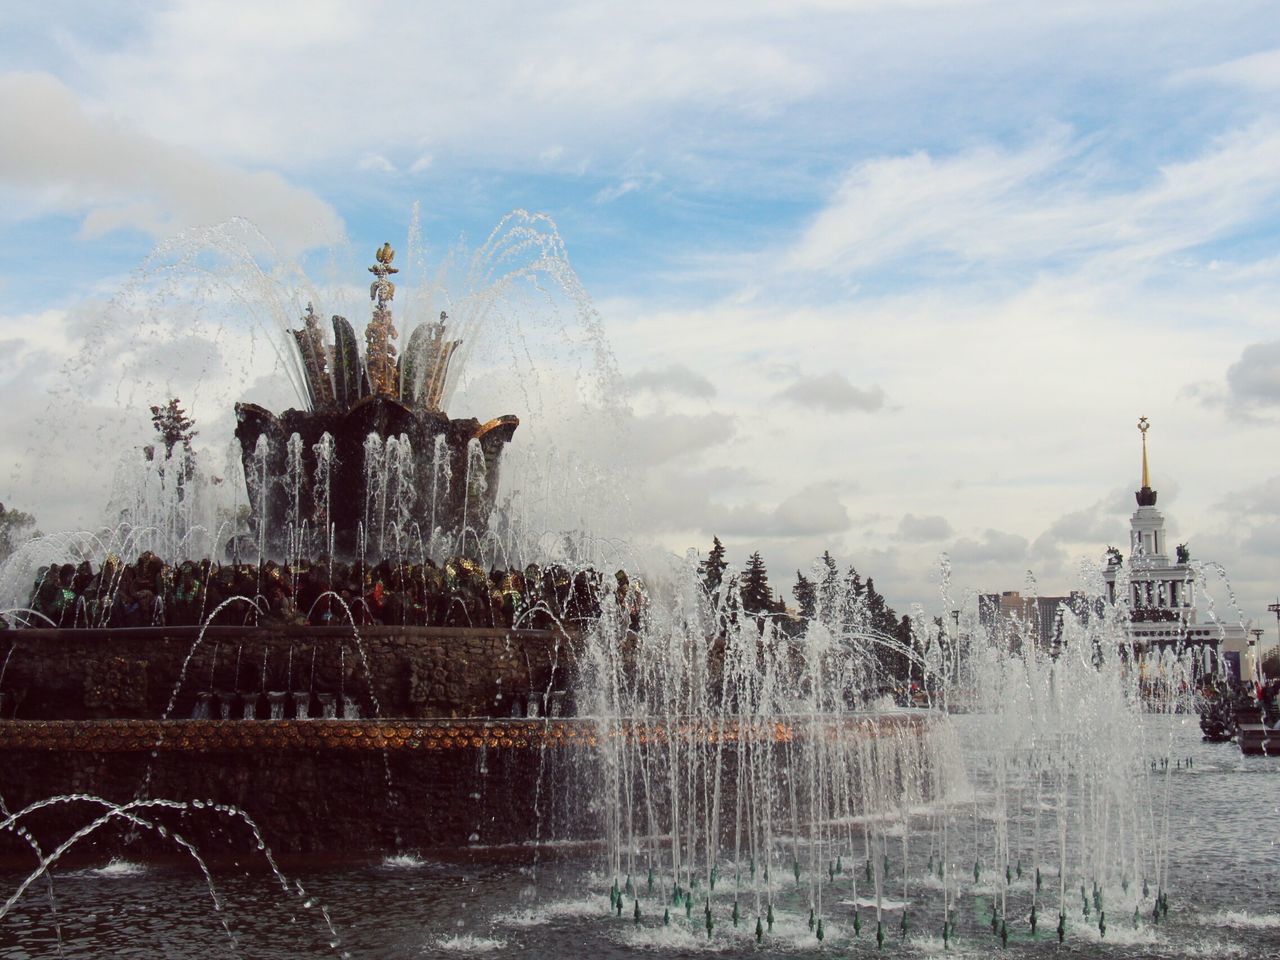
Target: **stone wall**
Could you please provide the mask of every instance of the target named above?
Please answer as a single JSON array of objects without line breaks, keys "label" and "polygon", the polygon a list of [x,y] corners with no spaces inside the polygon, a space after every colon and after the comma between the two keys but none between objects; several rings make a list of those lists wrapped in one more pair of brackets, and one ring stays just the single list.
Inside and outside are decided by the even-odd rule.
[{"label": "stone wall", "polygon": [[197,628],[149,628],[118,630],[0,630],[0,663],[8,659],[0,679],[0,719],[188,718],[198,714],[202,698],[214,718],[225,702],[235,716],[270,717],[269,692],[284,693],[285,717],[298,716],[294,694],[300,694],[308,716],[322,715],[322,699],[331,699],[339,709],[344,697],[364,716],[401,717],[520,716],[539,711],[544,699],[567,711],[571,704],[545,695],[570,689],[573,638],[561,632],[450,628],[366,627],[356,637],[349,628],[299,627],[259,628],[209,627],[202,635]]},{"label": "stone wall", "polygon": [[[236,856],[251,849],[243,822],[214,806],[233,806],[255,820],[271,848],[282,853],[364,854],[481,844],[521,843],[537,837],[595,835],[594,821],[586,806],[596,765],[586,751],[556,749],[512,724],[504,736],[487,736],[474,724],[411,725],[411,750],[377,722],[319,721],[327,703],[339,716],[403,718],[509,717],[569,710],[572,637],[559,632],[442,628],[302,628],[117,629],[0,631],[0,799],[10,812],[51,797],[86,794],[117,804],[157,798],[181,801],[185,809],[142,807],[137,814],[167,826],[167,838],[116,816],[78,848],[90,857],[174,854],[173,831],[193,841],[204,854]],[[54,804],[25,822],[39,845],[55,845],[102,814],[104,808],[84,799]],[[22,836],[0,831],[0,858],[20,863],[32,855]],[[284,723],[269,722],[272,694],[283,709]]]},{"label": "stone wall", "polygon": [[[83,794],[122,804],[149,797],[182,801],[182,809],[141,806],[132,811],[193,843],[206,859],[253,860],[257,840],[242,819],[214,807],[232,805],[253,820],[270,849],[277,854],[367,855],[484,845],[522,844],[535,840],[600,837],[599,813],[590,807],[596,768],[590,751],[545,749],[443,751],[158,752],[62,752],[11,750],[1,752],[0,795],[10,812],[47,798]],[[137,858],[182,854],[172,839],[116,817],[77,846],[77,856],[100,862],[111,856]],[[51,805],[23,822],[31,835],[46,852],[104,813],[105,807],[82,799]],[[18,866],[32,862],[32,851],[22,836],[0,831],[0,863]]]}]

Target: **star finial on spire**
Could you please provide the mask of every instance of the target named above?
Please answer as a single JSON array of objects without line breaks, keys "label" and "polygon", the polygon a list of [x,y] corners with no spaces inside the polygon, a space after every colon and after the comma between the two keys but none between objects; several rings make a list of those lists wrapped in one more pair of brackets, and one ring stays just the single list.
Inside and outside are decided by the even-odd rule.
[{"label": "star finial on spire", "polygon": [[1140,416],[1137,426],[1142,436],[1142,468],[1141,489],[1136,495],[1139,506],[1154,506],[1156,501],[1156,493],[1151,489],[1148,463],[1146,435],[1150,427],[1150,422],[1146,416]]}]

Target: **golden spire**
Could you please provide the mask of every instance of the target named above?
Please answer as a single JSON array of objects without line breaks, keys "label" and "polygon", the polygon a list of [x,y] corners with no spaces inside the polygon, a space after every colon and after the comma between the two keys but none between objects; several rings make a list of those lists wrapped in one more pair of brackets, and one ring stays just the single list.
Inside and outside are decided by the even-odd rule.
[{"label": "golden spire", "polygon": [[1142,488],[1150,488],[1149,472],[1147,450],[1146,435],[1150,425],[1147,416],[1140,416],[1138,423],[1138,428],[1142,435]]}]

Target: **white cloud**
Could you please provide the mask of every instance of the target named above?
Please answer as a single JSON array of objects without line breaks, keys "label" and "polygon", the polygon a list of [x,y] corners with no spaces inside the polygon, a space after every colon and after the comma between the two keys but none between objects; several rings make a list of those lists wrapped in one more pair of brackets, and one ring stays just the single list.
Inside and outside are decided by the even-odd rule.
[{"label": "white cloud", "polygon": [[800,378],[776,394],[775,398],[790,402],[800,406],[814,408],[825,412],[836,413],[853,411],[874,412],[883,408],[886,400],[883,389],[876,385],[865,389],[852,385],[844,374],[832,371],[821,375]]},{"label": "white cloud", "polygon": [[628,178],[613,186],[604,188],[595,194],[593,201],[598,204],[610,203],[628,194],[641,189],[645,185],[639,178]]},{"label": "white cloud", "polygon": [[631,425],[630,441],[634,455],[639,462],[652,465],[662,464],[678,456],[701,453],[728,441],[734,434],[733,418],[717,413],[691,415],[663,413],[652,416],[636,418]]},{"label": "white cloud", "polygon": [[659,393],[669,393],[699,399],[709,399],[715,396],[716,390],[713,384],[706,378],[690,369],[682,363],[674,363],[659,369],[645,368],[626,378],[626,383],[632,390]]},{"label": "white cloud", "polygon": [[1268,49],[1211,66],[1189,69],[1177,75],[1175,79],[1182,81],[1221,83],[1263,91],[1280,90],[1280,49]]},{"label": "white cloud", "polygon": [[1247,406],[1271,406],[1280,405],[1280,340],[1246,345],[1239,360],[1227,370],[1227,381],[1231,398]]},{"label": "white cloud", "polygon": [[1280,521],[1272,520],[1267,522],[1254,525],[1243,539],[1242,546],[1244,552],[1269,559],[1273,558],[1280,553]]},{"label": "white cloud", "polygon": [[1025,558],[1028,546],[1026,538],[1019,535],[987,528],[980,539],[962,538],[956,541],[949,552],[953,560],[960,563],[978,565],[997,563],[1015,563]]},{"label": "white cloud", "polygon": [[284,164],[305,153],[313,163],[344,154],[352,142],[373,144],[390,158],[428,136],[439,154],[482,156],[500,164],[553,161],[590,141],[633,145],[646,135],[646,122],[663,110],[694,109],[753,119],[772,116],[821,89],[826,68],[799,43],[769,33],[769,25],[793,17],[791,8],[611,8],[607,13],[590,4],[543,8],[508,4],[439,10],[417,15],[347,2],[246,5],[229,10],[179,1],[133,21],[127,43],[104,48],[96,37],[67,24],[64,33],[86,91],[178,141],[239,162]]},{"label": "white cloud", "polygon": [[1129,265],[1205,244],[1236,228],[1274,213],[1280,193],[1280,170],[1273,161],[1280,149],[1280,128],[1261,122],[1223,135],[1197,158],[1165,165],[1146,184],[1125,191],[1099,182],[1101,164],[1084,141],[1061,129],[1017,151],[985,145],[940,158],[924,152],[861,161],[848,172],[825,208],[816,216],[786,257],[790,267],[851,274],[914,257],[926,267],[934,257],[955,264],[1015,265],[1107,255]]},{"label": "white cloud", "polygon": [[759,482],[745,467],[714,464],[698,467],[686,463],[650,465],[633,477],[632,495],[638,517],[644,528],[657,536],[672,533],[682,536],[694,531],[699,537],[719,534],[715,526],[717,518],[723,515],[725,508],[711,506],[729,492],[757,487]]},{"label": "white cloud", "polygon": [[920,543],[935,542],[949,538],[952,534],[951,526],[944,517],[936,515],[922,516],[907,513],[900,520],[897,530],[897,536],[904,541]]},{"label": "white cloud", "polygon": [[289,252],[333,242],[342,232],[342,223],[331,206],[307,191],[290,184],[276,173],[244,171],[139,133],[119,122],[89,114],[66,86],[48,74],[0,73],[0,116],[4,117],[5,135],[0,140],[0,185],[29,196],[34,189],[43,193],[42,211],[84,213],[83,234],[90,238],[129,227],[160,236],[192,226],[219,222],[238,216],[250,218],[268,238]]},{"label": "white cloud", "polygon": [[968,259],[990,254],[992,244],[1003,244],[1003,232],[992,228],[1026,216],[1018,197],[1026,187],[1049,174],[1062,161],[1067,145],[1062,134],[1014,154],[987,146],[937,161],[926,152],[859,162],[848,172],[826,208],[813,221],[790,255],[791,265],[807,269],[859,269],[916,252],[944,252]]},{"label": "white cloud", "polygon": [[[1064,514],[1052,523],[1046,532],[1047,536],[1060,543],[1097,545],[1113,543],[1126,537],[1128,517],[1135,507],[1134,493],[1125,488],[1116,488],[1108,498],[1096,502],[1089,507]],[[1171,498],[1172,490],[1165,490],[1163,500],[1167,504]]]},{"label": "white cloud", "polygon": [[1236,520],[1245,520],[1251,517],[1272,518],[1280,518],[1280,476],[1273,476],[1242,490],[1236,490],[1215,505],[1216,509],[1224,512]]},{"label": "white cloud", "polygon": [[357,161],[357,169],[362,171],[392,174],[396,173],[396,168],[384,155],[374,152],[364,152]]},{"label": "white cloud", "polygon": [[771,509],[753,505],[725,508],[712,504],[702,529],[737,537],[790,538],[837,534],[846,530],[852,525],[847,510],[841,501],[836,485],[828,483],[811,485],[786,498]]},{"label": "white cloud", "polygon": [[[1068,557],[1074,554],[1096,559],[1107,545],[1115,545],[1123,550],[1128,540],[1127,517],[1134,507],[1133,493],[1118,487],[1110,496],[1085,508],[1068,512],[1059,517],[1030,544],[1029,554],[1034,567],[1041,573],[1061,577]],[[1162,499],[1167,503],[1170,497],[1166,496]]]}]

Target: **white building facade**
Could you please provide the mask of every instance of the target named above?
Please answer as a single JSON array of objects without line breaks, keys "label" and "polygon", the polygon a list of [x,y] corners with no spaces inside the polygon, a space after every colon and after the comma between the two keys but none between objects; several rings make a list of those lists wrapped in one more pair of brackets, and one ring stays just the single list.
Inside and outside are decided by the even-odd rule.
[{"label": "white building facade", "polygon": [[1128,605],[1126,633],[1130,649],[1139,663],[1167,649],[1182,650],[1192,649],[1216,670],[1220,665],[1234,681],[1252,682],[1255,667],[1249,654],[1247,625],[1210,618],[1200,623],[1197,610],[1198,572],[1191,562],[1186,545],[1176,545],[1171,554],[1163,514],[1156,508],[1157,491],[1151,488],[1146,445],[1147,417],[1138,421],[1143,443],[1141,490],[1136,491],[1137,508],[1130,518],[1130,558],[1127,570],[1114,552],[1104,573],[1108,601]]}]

